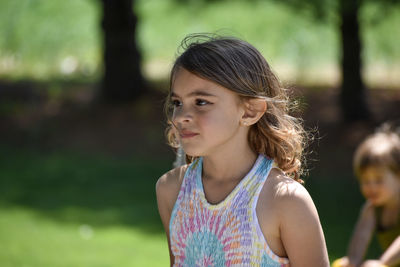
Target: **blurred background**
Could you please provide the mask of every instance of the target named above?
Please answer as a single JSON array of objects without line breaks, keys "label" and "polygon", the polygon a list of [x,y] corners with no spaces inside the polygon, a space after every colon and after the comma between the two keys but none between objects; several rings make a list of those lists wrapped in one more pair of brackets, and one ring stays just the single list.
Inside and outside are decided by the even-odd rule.
[{"label": "blurred background", "polygon": [[[301,107],[299,114],[304,120],[307,129],[318,129],[309,149],[308,163],[309,175],[303,178],[319,212],[331,260],[345,254],[349,238],[363,201],[352,171],[352,155],[358,143],[384,121],[400,119],[400,0],[328,0],[320,1],[280,0],[73,0],[65,1],[43,0],[1,0],[0,8],[0,266],[166,266],[169,260],[166,239],[157,211],[155,195],[155,184],[159,176],[171,168],[176,155],[166,144],[164,137],[165,120],[162,107],[168,84],[168,74],[181,40],[188,34],[198,32],[216,32],[246,39],[260,50]],[[372,257],[380,254],[375,242],[368,254]]]}]

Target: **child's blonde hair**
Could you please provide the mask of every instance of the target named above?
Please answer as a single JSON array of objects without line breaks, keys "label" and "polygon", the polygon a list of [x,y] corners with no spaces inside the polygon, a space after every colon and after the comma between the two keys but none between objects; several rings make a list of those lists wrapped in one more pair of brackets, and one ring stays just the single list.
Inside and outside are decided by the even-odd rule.
[{"label": "child's blonde hair", "polygon": [[[168,143],[175,148],[179,146],[171,118],[173,108],[170,104],[171,90],[178,71],[182,68],[198,76],[218,84],[236,93],[244,99],[249,98],[264,98],[267,103],[267,110],[260,120],[250,128],[248,138],[251,148],[257,153],[263,154],[274,160],[280,169],[301,183],[300,177],[302,170],[302,158],[306,133],[303,128],[300,120],[289,115],[290,107],[287,93],[273,73],[267,62],[258,50],[245,41],[231,37],[223,37],[212,35],[190,35],[183,40],[181,46],[185,50],[176,60],[171,71],[169,93],[167,99],[166,112],[169,126],[166,132]],[[192,160],[188,156],[188,163]]]},{"label": "child's blonde hair", "polygon": [[395,132],[389,124],[384,124],[377,132],[369,136],[360,144],[356,150],[353,163],[354,171],[357,177],[360,178],[364,170],[369,167],[387,167],[400,178],[400,138],[399,134]]}]

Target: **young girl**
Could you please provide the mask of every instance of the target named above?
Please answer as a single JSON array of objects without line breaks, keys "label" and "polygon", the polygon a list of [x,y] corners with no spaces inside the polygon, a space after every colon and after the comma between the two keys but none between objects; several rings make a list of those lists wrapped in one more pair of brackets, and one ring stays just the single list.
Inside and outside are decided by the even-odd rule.
[{"label": "young girl", "polygon": [[[339,267],[353,267],[357,266],[368,267],[391,266],[400,266],[400,155],[400,139],[399,135],[392,131],[385,129],[378,132],[370,136],[360,144],[355,153],[354,160],[354,169],[356,174],[359,179],[361,192],[366,199],[366,203],[362,209],[348,248],[348,256],[335,261],[334,266]],[[363,258],[373,234],[376,233],[379,242],[384,252],[379,260],[368,260],[363,263]]]},{"label": "young girl", "polygon": [[183,41],[184,52],[177,58],[171,72],[170,89],[167,109],[171,127],[166,131],[170,144],[183,147],[190,164],[173,169],[162,176],[157,183],[156,188],[159,212],[167,235],[170,252],[171,266],[296,266],[319,267],[329,266],[324,237],[316,209],[310,196],[300,183],[301,162],[304,132],[299,122],[288,114],[288,104],[287,95],[260,52],[247,42],[230,37],[190,36]]}]

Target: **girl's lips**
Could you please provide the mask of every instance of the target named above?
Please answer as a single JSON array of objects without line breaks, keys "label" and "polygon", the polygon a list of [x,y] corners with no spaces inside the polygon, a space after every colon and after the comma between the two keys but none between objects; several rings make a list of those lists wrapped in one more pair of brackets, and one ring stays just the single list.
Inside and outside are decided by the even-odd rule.
[{"label": "girl's lips", "polygon": [[185,139],[186,138],[190,138],[195,136],[199,134],[193,132],[187,131],[183,131],[181,132],[180,133],[180,137]]}]

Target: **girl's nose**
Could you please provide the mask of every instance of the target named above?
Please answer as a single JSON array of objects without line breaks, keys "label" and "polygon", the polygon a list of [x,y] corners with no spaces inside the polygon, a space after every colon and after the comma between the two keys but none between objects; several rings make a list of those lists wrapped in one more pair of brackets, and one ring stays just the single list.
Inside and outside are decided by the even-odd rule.
[{"label": "girl's nose", "polygon": [[193,119],[192,112],[188,109],[183,106],[180,107],[175,109],[174,111],[172,121],[173,119],[174,124],[191,122],[190,121]]}]

